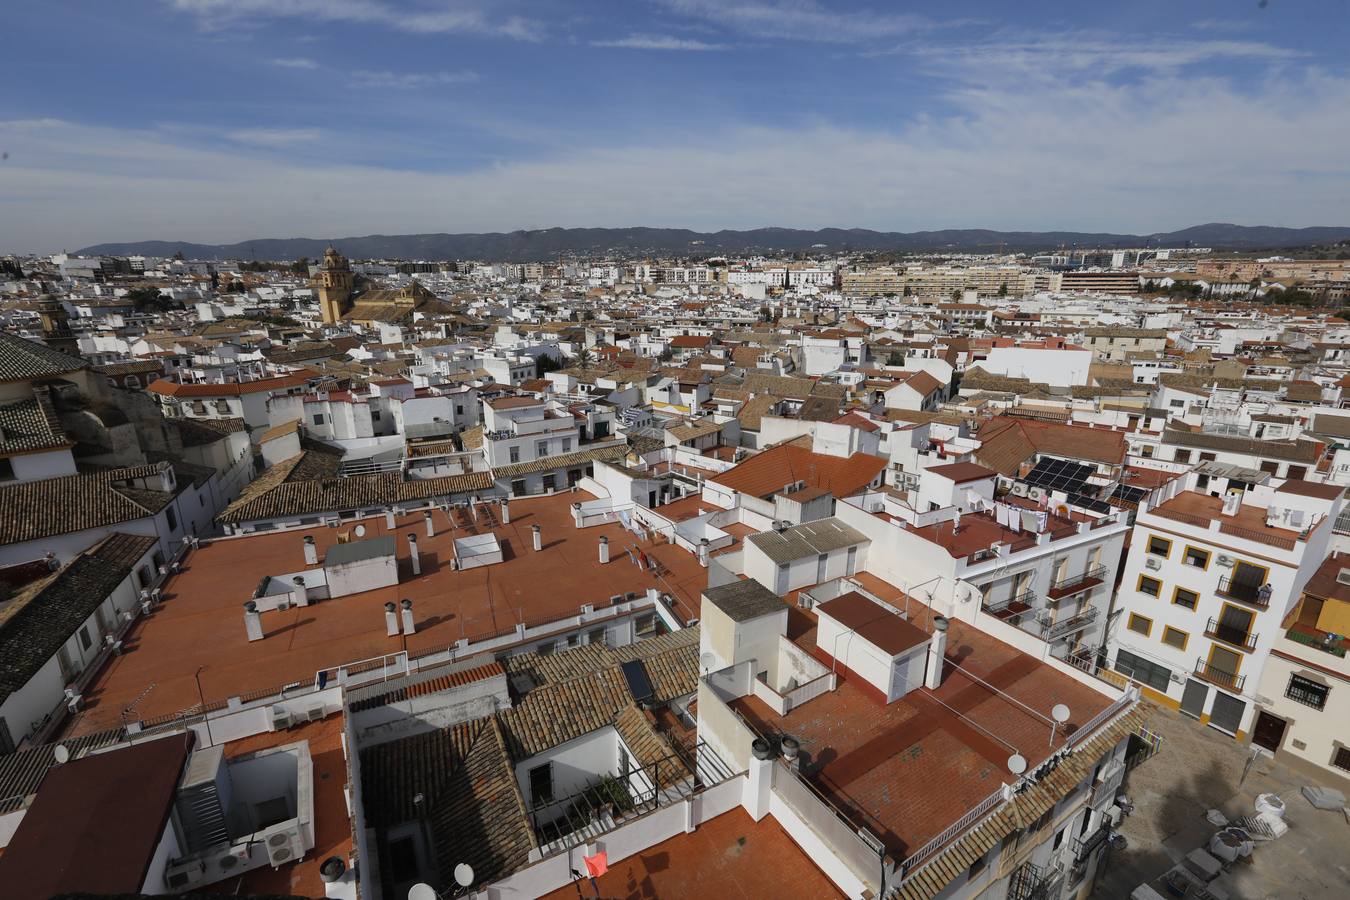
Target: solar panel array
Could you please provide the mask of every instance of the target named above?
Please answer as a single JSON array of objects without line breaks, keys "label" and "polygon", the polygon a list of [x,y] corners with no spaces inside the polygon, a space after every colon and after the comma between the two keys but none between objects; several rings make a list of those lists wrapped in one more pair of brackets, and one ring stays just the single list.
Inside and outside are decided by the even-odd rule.
[{"label": "solar panel array", "polygon": [[1147,495],[1147,491],[1143,489],[1122,484],[1119,484],[1110,496],[1115,499],[1119,499],[1128,503],[1137,503]]},{"label": "solar panel array", "polygon": [[1072,493],[1068,495],[1067,502],[1072,506],[1103,514],[1113,512],[1114,508],[1109,503],[1086,495]]},{"label": "solar panel array", "polygon": [[1080,494],[1084,492],[1084,486],[1089,476],[1095,471],[1094,467],[1047,457],[1040,460],[1035,467],[1023,480],[1030,484],[1050,490],[1056,490],[1071,494]]}]

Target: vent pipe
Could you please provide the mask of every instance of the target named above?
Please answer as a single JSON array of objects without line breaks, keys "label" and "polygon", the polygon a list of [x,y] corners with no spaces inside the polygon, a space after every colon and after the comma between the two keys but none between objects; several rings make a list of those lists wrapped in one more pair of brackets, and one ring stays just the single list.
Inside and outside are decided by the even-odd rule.
[{"label": "vent pipe", "polygon": [[416,535],[410,532],[407,537],[412,570],[414,575],[421,575],[420,557]]},{"label": "vent pipe", "polygon": [[406,598],[401,601],[401,611],[403,632],[406,637],[415,634],[415,624],[413,619],[412,604],[411,599]]},{"label": "vent pipe", "polygon": [[251,600],[244,603],[245,615],[244,614],[247,638],[250,642],[262,640],[264,636],[261,624],[261,618],[255,601]]},{"label": "vent pipe", "polygon": [[602,535],[599,539],[599,562],[602,564],[608,564],[610,560],[609,539]]},{"label": "vent pipe", "polygon": [[397,611],[397,605],[391,601],[384,604],[386,616],[386,631],[388,636],[395,636],[400,633],[399,622]]},{"label": "vent pipe", "polygon": [[317,549],[313,535],[308,535],[304,537],[304,558],[306,565],[316,565],[318,561]]},{"label": "vent pipe", "polygon": [[394,509],[391,507],[386,509],[385,513],[387,530],[388,529],[392,531],[396,526]]},{"label": "vent pipe", "polygon": [[509,505],[507,498],[503,497],[500,501],[500,511],[502,524],[505,525],[510,523]]},{"label": "vent pipe", "polygon": [[540,551],[542,547],[541,525],[535,524],[531,526],[532,533],[533,549],[536,551]]},{"label": "vent pipe", "polygon": [[426,533],[427,537],[434,537],[435,534],[432,513],[429,509],[424,514]]},{"label": "vent pipe", "polygon": [[308,602],[307,587],[302,576],[296,576],[292,579],[293,587],[292,591],[293,601],[297,606],[307,606]]},{"label": "vent pipe", "polygon": [[934,630],[930,640],[928,652],[925,686],[931,690],[935,690],[941,685],[949,622],[946,616],[936,615],[933,620]]}]

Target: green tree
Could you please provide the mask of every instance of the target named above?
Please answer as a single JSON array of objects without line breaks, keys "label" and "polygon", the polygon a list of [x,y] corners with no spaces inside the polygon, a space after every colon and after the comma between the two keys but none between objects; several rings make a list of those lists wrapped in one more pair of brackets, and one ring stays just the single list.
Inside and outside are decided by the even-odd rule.
[{"label": "green tree", "polygon": [[1003,297],[1008,297],[1008,287],[1006,281],[1002,282],[996,296]]}]

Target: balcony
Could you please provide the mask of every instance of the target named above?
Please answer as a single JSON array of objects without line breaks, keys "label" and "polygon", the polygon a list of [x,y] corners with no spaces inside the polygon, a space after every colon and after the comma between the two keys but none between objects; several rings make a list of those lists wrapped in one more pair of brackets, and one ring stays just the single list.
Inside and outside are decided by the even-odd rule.
[{"label": "balcony", "polygon": [[1222,622],[1214,618],[1210,618],[1204,633],[1208,637],[1225,643],[1247,652],[1255,651],[1256,635],[1242,628]]},{"label": "balcony", "polygon": [[1074,839],[1072,849],[1076,863],[1081,863],[1089,857],[1094,851],[1105,843],[1111,832],[1109,826],[1104,823],[1103,825],[1088,835]]},{"label": "balcony", "polygon": [[1246,677],[1236,674],[1211,664],[1203,658],[1198,658],[1195,665],[1193,672],[1196,677],[1220,687],[1232,691],[1241,691]]},{"label": "balcony", "polygon": [[1089,606],[1078,613],[1055,621],[1044,614],[1037,619],[1042,628],[1042,638],[1047,641],[1052,641],[1071,633],[1082,630],[1092,623],[1097,618],[1099,611],[1097,607]]},{"label": "balcony", "polygon": [[1341,658],[1345,658],[1347,646],[1350,646],[1350,641],[1343,637],[1316,629],[1312,627],[1296,623],[1286,632],[1286,637],[1290,640],[1331,655]]},{"label": "balcony", "polygon": [[1102,584],[1107,572],[1106,566],[1097,565],[1081,573],[1066,576],[1054,582],[1048,592],[1047,596],[1052,599],[1059,599],[1063,597],[1085,591]]},{"label": "balcony", "polygon": [[986,603],[982,607],[983,611],[1000,619],[1005,620],[1012,619],[1031,610],[1035,603],[1036,595],[1033,590],[1027,589],[1004,599]]},{"label": "balcony", "polygon": [[1261,609],[1267,609],[1270,604],[1271,591],[1268,587],[1244,581],[1236,581],[1231,576],[1220,579],[1217,590],[1219,595],[1229,599],[1236,600]]}]

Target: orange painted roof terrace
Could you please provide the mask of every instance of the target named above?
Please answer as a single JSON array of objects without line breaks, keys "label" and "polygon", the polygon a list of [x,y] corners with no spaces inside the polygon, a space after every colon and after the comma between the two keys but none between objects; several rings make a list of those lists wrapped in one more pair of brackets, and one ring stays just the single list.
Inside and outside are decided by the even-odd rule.
[{"label": "orange painted roof terrace", "polygon": [[[504,562],[457,572],[452,566],[454,539],[473,533],[462,528],[452,531],[443,511],[434,511],[436,536],[427,538],[421,511],[396,518],[399,585],[262,613],[263,641],[248,642],[241,608],[263,576],[305,571],[303,536],[314,536],[321,561],[341,532],[355,527],[296,529],[208,541],[186,556],[182,570],[165,583],[163,602],[131,627],[121,655],[113,658],[84,691],[85,708],[73,721],[69,733],[80,734],[167,715],[241,695],[270,691],[298,682],[312,684],[319,670],[405,651],[415,656],[447,649],[464,637],[474,642],[513,631],[518,621],[534,627],[578,615],[583,604],[605,605],[611,596],[655,588],[676,598],[675,614],[687,621],[699,615],[699,596],[708,576],[693,555],[671,544],[643,541],[616,523],[577,530],[570,509],[572,502],[594,499],[585,492],[510,501],[510,523],[490,528],[502,546]],[[385,635],[385,602],[412,599],[417,633],[406,637]],[[625,550],[636,545],[661,565],[660,576],[631,564]],[[361,519],[369,539],[389,533],[383,516]],[[413,576],[406,537],[416,533],[422,574]],[[613,559],[605,566],[598,562],[598,538],[608,537]],[[543,551],[533,551],[531,525],[541,525]]]}]

